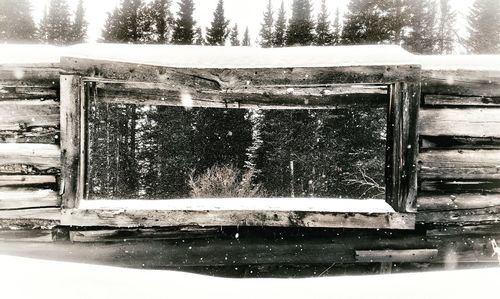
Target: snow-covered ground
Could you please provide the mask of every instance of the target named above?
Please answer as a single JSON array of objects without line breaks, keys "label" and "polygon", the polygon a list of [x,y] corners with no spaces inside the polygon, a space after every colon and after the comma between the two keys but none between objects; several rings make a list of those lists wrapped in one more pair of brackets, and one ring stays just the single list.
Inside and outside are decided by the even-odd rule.
[{"label": "snow-covered ground", "polygon": [[367,45],[351,46],[269,48],[190,46],[115,44],[82,44],[66,47],[60,47],[45,45],[26,45],[0,44],[0,64],[47,63],[58,63],[61,56],[103,60],[172,67],[201,68],[271,68],[306,67],[363,66],[411,64],[421,64],[423,69],[434,70],[453,70],[457,69],[476,70],[495,70],[500,71],[500,55],[439,55],[429,56],[412,54],[395,45]]},{"label": "snow-covered ground", "polygon": [[143,298],[147,299],[160,298],[250,298],[254,299],[261,298],[345,298],[396,299],[467,298],[497,298],[496,285],[500,276],[500,268],[485,269],[368,276],[355,276],[288,279],[239,279],[217,278],[171,271],[130,269],[39,260],[7,256],[0,256],[0,298],[20,298],[55,299],[60,298],[83,299],[112,298]]}]

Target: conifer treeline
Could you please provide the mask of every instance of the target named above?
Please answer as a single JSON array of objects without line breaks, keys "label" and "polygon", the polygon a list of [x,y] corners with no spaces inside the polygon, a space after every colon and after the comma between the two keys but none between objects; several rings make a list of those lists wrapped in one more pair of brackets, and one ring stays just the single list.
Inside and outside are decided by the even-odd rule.
[{"label": "conifer treeline", "polygon": [[[398,44],[413,52],[428,54],[441,54],[453,52],[455,45],[459,43],[465,46],[470,53],[500,53],[500,2],[496,0],[475,0],[468,16],[468,38],[464,39],[457,34],[456,21],[456,13],[450,4],[450,0],[350,0],[345,14],[330,9],[327,2],[323,0],[317,5],[318,14],[313,14],[312,0],[292,0],[291,15],[287,16],[285,5],[277,0],[269,0],[264,10],[257,45],[263,47],[278,47],[300,45]],[[109,14],[102,32],[102,41],[109,42],[211,45],[236,45],[249,46],[251,42],[248,29],[232,22],[224,13],[224,0],[218,1],[209,27],[202,29],[193,17],[196,4],[194,0],[179,0],[177,13],[172,15],[172,0],[121,0],[120,4]],[[31,15],[29,0],[0,0],[0,41],[31,42],[36,41],[60,45],[76,43],[85,41],[87,26],[82,0],[73,14],[69,11],[67,0],[51,0],[40,23],[36,25]]]}]

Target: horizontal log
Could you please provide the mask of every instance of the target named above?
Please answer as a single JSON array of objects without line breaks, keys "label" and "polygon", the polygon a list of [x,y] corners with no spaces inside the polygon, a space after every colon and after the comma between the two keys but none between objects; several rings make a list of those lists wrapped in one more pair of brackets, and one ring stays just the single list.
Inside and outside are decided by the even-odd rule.
[{"label": "horizontal log", "polygon": [[429,94],[454,95],[461,96],[472,96],[495,97],[500,96],[500,72],[482,71],[474,71],[455,70],[451,71],[422,71],[422,94]]},{"label": "horizontal log", "polygon": [[56,177],[52,175],[0,175],[0,187],[17,187],[49,185],[56,185]]},{"label": "horizontal log", "polygon": [[61,201],[56,191],[48,189],[24,188],[0,187],[0,209],[12,209],[31,208],[54,207],[60,206]]},{"label": "horizontal log", "polygon": [[416,214],[417,223],[421,223],[437,225],[470,225],[493,224],[500,223],[500,206],[490,207],[490,208],[466,210],[440,211],[421,211]]},{"label": "horizontal log", "polygon": [[31,100],[27,101],[21,100],[12,101],[0,102],[0,130],[7,130],[14,131],[25,128],[32,127],[52,127],[56,128],[59,127],[60,120],[59,109],[59,103],[55,101],[51,101]]},{"label": "horizontal log", "polygon": [[419,195],[417,198],[417,209],[420,211],[435,211],[477,209],[500,206],[500,194],[474,194],[466,193],[464,194],[434,195]]},{"label": "horizontal log", "polygon": [[17,229],[13,230],[0,230],[0,242],[13,242],[40,243],[44,243],[53,242],[52,234],[52,230],[42,229]]},{"label": "horizontal log", "polygon": [[0,101],[7,100],[28,100],[32,99],[45,100],[58,100],[58,91],[55,86],[48,87],[44,86],[6,86],[0,82]]},{"label": "horizontal log", "polygon": [[31,128],[27,128],[19,129],[15,131],[0,131],[0,143],[29,143],[52,144],[58,144],[60,140],[60,133],[57,128],[45,127],[33,127]]},{"label": "horizontal log", "polygon": [[55,168],[60,168],[60,158],[61,154],[59,146],[55,145],[39,144],[0,144],[0,166],[19,165],[29,165],[39,170]]},{"label": "horizontal log", "polygon": [[477,193],[481,194],[494,193],[500,193],[500,181],[492,180],[462,180],[458,179],[456,180],[426,180],[421,182],[419,190],[423,192],[438,194],[469,193]]},{"label": "horizontal log", "polygon": [[304,212],[282,211],[254,211],[238,210],[234,211],[226,210],[201,211],[173,210],[98,210],[71,209],[63,210],[62,225],[85,226],[136,227],[181,226],[258,226],[283,227],[317,227],[326,228],[330,227],[355,228],[404,229],[414,229],[414,215],[410,214],[388,213],[373,214],[363,213]]},{"label": "horizontal log", "polygon": [[500,97],[494,97],[468,96],[470,97],[464,96],[440,95],[424,95],[424,105],[435,106],[476,106],[499,107],[500,105]]},{"label": "horizontal log", "polygon": [[453,237],[465,235],[468,236],[477,236],[481,237],[486,236],[500,236],[500,225],[485,225],[463,226],[453,226],[441,227],[433,229],[426,230],[426,235],[431,238],[435,237],[437,238],[446,236],[447,237]]},{"label": "horizontal log", "polygon": [[355,257],[357,262],[364,262],[368,263],[379,262],[403,263],[424,262],[429,262],[436,258],[438,254],[438,249],[415,249],[413,250],[355,250]]},{"label": "horizontal log", "polygon": [[33,209],[27,209],[5,210],[0,210],[0,220],[22,220],[33,221],[40,220],[55,221],[59,222],[61,217],[61,210],[58,208],[35,208]]},{"label": "horizontal log", "polygon": [[421,144],[420,149],[446,149],[450,148],[459,149],[500,149],[500,138],[484,137],[486,138],[473,137],[447,136],[425,136],[421,138]]},{"label": "horizontal log", "polygon": [[167,83],[185,86],[219,89],[223,89],[238,86],[255,85],[288,84],[321,84],[344,83],[390,83],[398,81],[415,81],[420,79],[420,67],[416,65],[365,66],[331,67],[318,67],[304,68],[298,67],[276,68],[247,68],[223,69],[211,68],[203,69],[162,67],[164,66],[139,65],[132,63],[114,62],[82,58],[62,57],[61,64],[65,71],[93,77],[122,80]]},{"label": "horizontal log", "polygon": [[18,65],[0,66],[0,81],[2,81],[6,84],[12,84],[11,82],[19,83],[17,84],[21,85],[40,85],[40,83],[52,83],[55,85],[59,79],[60,71],[58,64],[47,64],[45,65]]},{"label": "horizontal log", "polygon": [[420,135],[427,136],[454,136],[477,137],[500,137],[500,108],[481,109],[477,108],[457,109],[447,109],[421,109],[419,113],[419,125],[418,130]]},{"label": "horizontal log", "polygon": [[183,227],[168,230],[155,228],[156,229],[126,229],[128,228],[112,229],[86,230],[72,230],[69,232],[70,240],[74,242],[97,243],[95,242],[118,242],[133,241],[156,240],[186,240],[198,238],[208,238],[217,236],[220,229],[218,228]]},{"label": "horizontal log", "polygon": [[326,85],[320,86],[314,85],[256,86],[245,88],[228,89],[223,91],[185,89],[156,89],[140,88],[139,84],[109,84],[99,83],[98,88],[99,99],[107,103],[136,104],[166,106],[182,106],[195,107],[263,109],[330,109],[355,105],[366,106],[386,106],[388,99],[387,88],[379,86],[343,86]]},{"label": "horizontal log", "polygon": [[477,180],[500,179],[500,150],[431,150],[419,154],[418,161],[420,168],[419,175],[421,179],[440,179]]}]

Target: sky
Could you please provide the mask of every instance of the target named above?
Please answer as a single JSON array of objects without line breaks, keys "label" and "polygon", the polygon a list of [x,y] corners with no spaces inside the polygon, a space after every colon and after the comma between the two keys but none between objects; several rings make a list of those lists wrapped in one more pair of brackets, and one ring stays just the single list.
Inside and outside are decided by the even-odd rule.
[{"label": "sky", "polygon": [[[257,37],[268,0],[225,0],[225,11],[226,17],[230,19],[232,27],[236,21],[240,29],[241,35],[247,25],[253,42]],[[108,12],[112,11],[119,3],[122,0],[84,0],[84,4],[86,9],[86,17],[89,23],[88,34],[88,42],[96,42],[100,37],[103,26]],[[195,0],[195,9],[194,16],[204,30],[210,24],[218,0]],[[450,0],[451,4],[457,12],[458,18],[458,26],[463,30],[469,6],[472,4],[473,0]],[[44,7],[47,6],[50,0],[31,0],[34,18],[38,21],[43,15]],[[350,0],[326,0],[329,9],[332,17],[338,7],[342,15],[346,10],[347,4]],[[290,11],[293,0],[284,0],[286,10],[288,10],[287,17],[291,15]],[[316,14],[321,4],[321,0],[312,0],[314,8],[314,14]],[[78,0],[67,0],[72,10],[75,11]],[[276,12],[282,0],[271,0]],[[176,14],[178,0],[173,0],[173,13]]]}]

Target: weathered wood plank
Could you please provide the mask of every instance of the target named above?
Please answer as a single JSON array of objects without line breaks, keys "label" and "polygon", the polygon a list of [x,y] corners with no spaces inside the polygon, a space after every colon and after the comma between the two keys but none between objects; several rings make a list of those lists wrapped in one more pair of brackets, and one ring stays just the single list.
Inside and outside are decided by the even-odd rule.
[{"label": "weathered wood plank", "polygon": [[500,137],[500,108],[481,109],[477,108],[457,109],[447,109],[421,109],[419,119],[419,134],[429,136],[447,136],[482,137]]},{"label": "weathered wood plank", "polygon": [[458,180],[500,179],[500,150],[431,150],[418,154],[420,169],[419,176],[423,179],[460,179]]},{"label": "weathered wood plank", "polygon": [[116,242],[133,241],[156,240],[186,240],[198,238],[208,238],[217,236],[220,230],[219,228],[179,227],[181,228],[169,229],[162,229],[158,228],[150,229],[126,229],[128,228],[112,229],[86,230],[73,230],[69,231],[70,241],[75,242],[94,243],[99,242]]},{"label": "weathered wood plank", "polygon": [[218,91],[207,89],[198,89],[182,87],[174,88],[170,85],[157,83],[152,86],[157,88],[140,87],[140,83],[97,83],[99,99],[109,103],[136,104],[167,106],[183,106],[225,108],[235,108],[288,109],[330,109],[347,106],[351,107],[356,105],[367,106],[377,106],[386,105],[388,99],[387,92],[387,87],[378,85],[361,86],[343,85],[338,86],[333,84],[319,85],[245,86],[245,88],[235,88]]},{"label": "weathered wood plank", "polygon": [[500,193],[500,181],[492,180],[453,180],[426,180],[421,182],[419,190],[422,192],[427,192],[437,194],[443,194],[466,193],[478,193],[482,194],[495,193]]},{"label": "weathered wood plank", "polygon": [[368,263],[377,262],[385,263],[389,262],[394,263],[401,263],[424,262],[429,262],[436,258],[438,254],[438,249],[415,249],[411,250],[355,250],[355,257],[357,262],[364,262]]},{"label": "weathered wood plank", "polygon": [[500,149],[500,138],[487,137],[483,138],[477,137],[470,137],[448,136],[426,136],[422,138],[420,149],[445,149],[449,148],[462,149]]},{"label": "weathered wood plank", "polygon": [[465,235],[477,236],[481,237],[488,236],[492,237],[500,235],[500,226],[495,224],[491,225],[484,225],[462,226],[451,226],[441,227],[430,229],[426,231],[426,235],[431,238],[436,236],[437,238],[445,236],[450,237],[455,237]]},{"label": "weathered wood plank", "polygon": [[477,209],[500,206],[500,194],[475,194],[466,193],[462,194],[436,195],[420,195],[417,199],[417,207],[419,211],[437,211],[454,210]]},{"label": "weathered wood plank", "polygon": [[290,68],[258,68],[224,69],[209,69],[177,68],[104,61],[81,58],[61,57],[62,68],[67,72],[78,73],[85,76],[132,81],[160,82],[198,88],[211,88],[215,90],[251,85],[292,84],[321,84],[344,83],[390,83],[398,81],[414,81],[420,78],[420,66],[416,65],[384,66],[360,66],[338,67]]},{"label": "weathered wood plank", "polygon": [[61,175],[63,192],[62,197],[62,206],[66,208],[74,208],[77,203],[77,191],[79,179],[80,148],[81,114],[81,100],[82,92],[81,77],[72,75],[62,75],[60,83],[61,89],[60,93],[61,97],[61,165],[62,163]]},{"label": "weathered wood plank", "polygon": [[58,100],[58,93],[57,86],[45,87],[47,86],[7,86],[0,81],[0,101],[11,100],[28,100],[32,99],[45,100]]},{"label": "weathered wood plank", "polygon": [[14,131],[0,131],[0,143],[33,143],[54,144],[58,144],[60,139],[59,135],[59,131],[57,128],[49,127],[33,127],[31,128],[25,128]]},{"label": "weathered wood plank", "polygon": [[0,175],[0,187],[15,187],[49,185],[55,185],[57,182],[55,176],[51,175]]},{"label": "weathered wood plank", "polygon": [[55,128],[59,127],[59,102],[48,100],[49,101],[36,100],[17,100],[13,101],[0,102],[0,130],[7,130],[14,131],[31,127],[51,127]]},{"label": "weathered wood plank", "polygon": [[59,77],[60,71],[58,64],[48,64],[44,65],[18,65],[0,66],[0,81],[7,83],[15,82],[24,85],[38,85],[41,83],[48,83],[55,82],[52,84],[56,85]]},{"label": "weathered wood plank", "polygon": [[386,213],[375,214],[355,213],[311,212],[275,211],[231,211],[227,210],[201,211],[171,210],[99,210],[69,209],[63,210],[62,225],[87,226],[135,227],[180,226],[261,226],[288,227],[332,227],[355,228],[402,229],[414,229],[414,214]]},{"label": "weathered wood plank", "polygon": [[25,188],[0,187],[0,209],[12,209],[31,208],[54,207],[60,206],[60,198],[56,191],[48,189]]},{"label": "weathered wood plank", "polygon": [[500,207],[497,206],[489,208],[466,210],[440,211],[421,211],[415,215],[418,223],[423,223],[437,225],[448,225],[452,224],[457,225],[469,225],[492,224],[500,223]]},{"label": "weathered wood plank", "polygon": [[14,230],[0,230],[0,242],[15,242],[38,243],[44,243],[53,242],[52,235],[52,230],[32,229],[27,230],[25,229],[20,230],[16,229]]},{"label": "weathered wood plank", "polygon": [[41,170],[55,168],[59,169],[61,165],[60,160],[60,156],[61,154],[59,146],[55,145],[41,144],[4,144],[0,143],[0,166],[6,166],[20,164],[25,165],[29,165],[37,169]]},{"label": "weathered wood plank", "polygon": [[470,96],[496,97],[500,96],[500,72],[484,71],[451,70],[453,71],[422,71],[423,79],[422,92],[425,94],[436,94],[447,95]]},{"label": "weathered wood plank", "polygon": [[499,107],[500,105],[500,96],[498,97],[467,96],[438,95],[424,95],[424,105],[435,106],[476,106]]},{"label": "weathered wood plank", "polygon": [[30,221],[41,220],[56,221],[60,221],[61,217],[61,210],[58,208],[37,208],[35,209],[28,209],[6,210],[0,210],[0,220],[25,220]]}]

